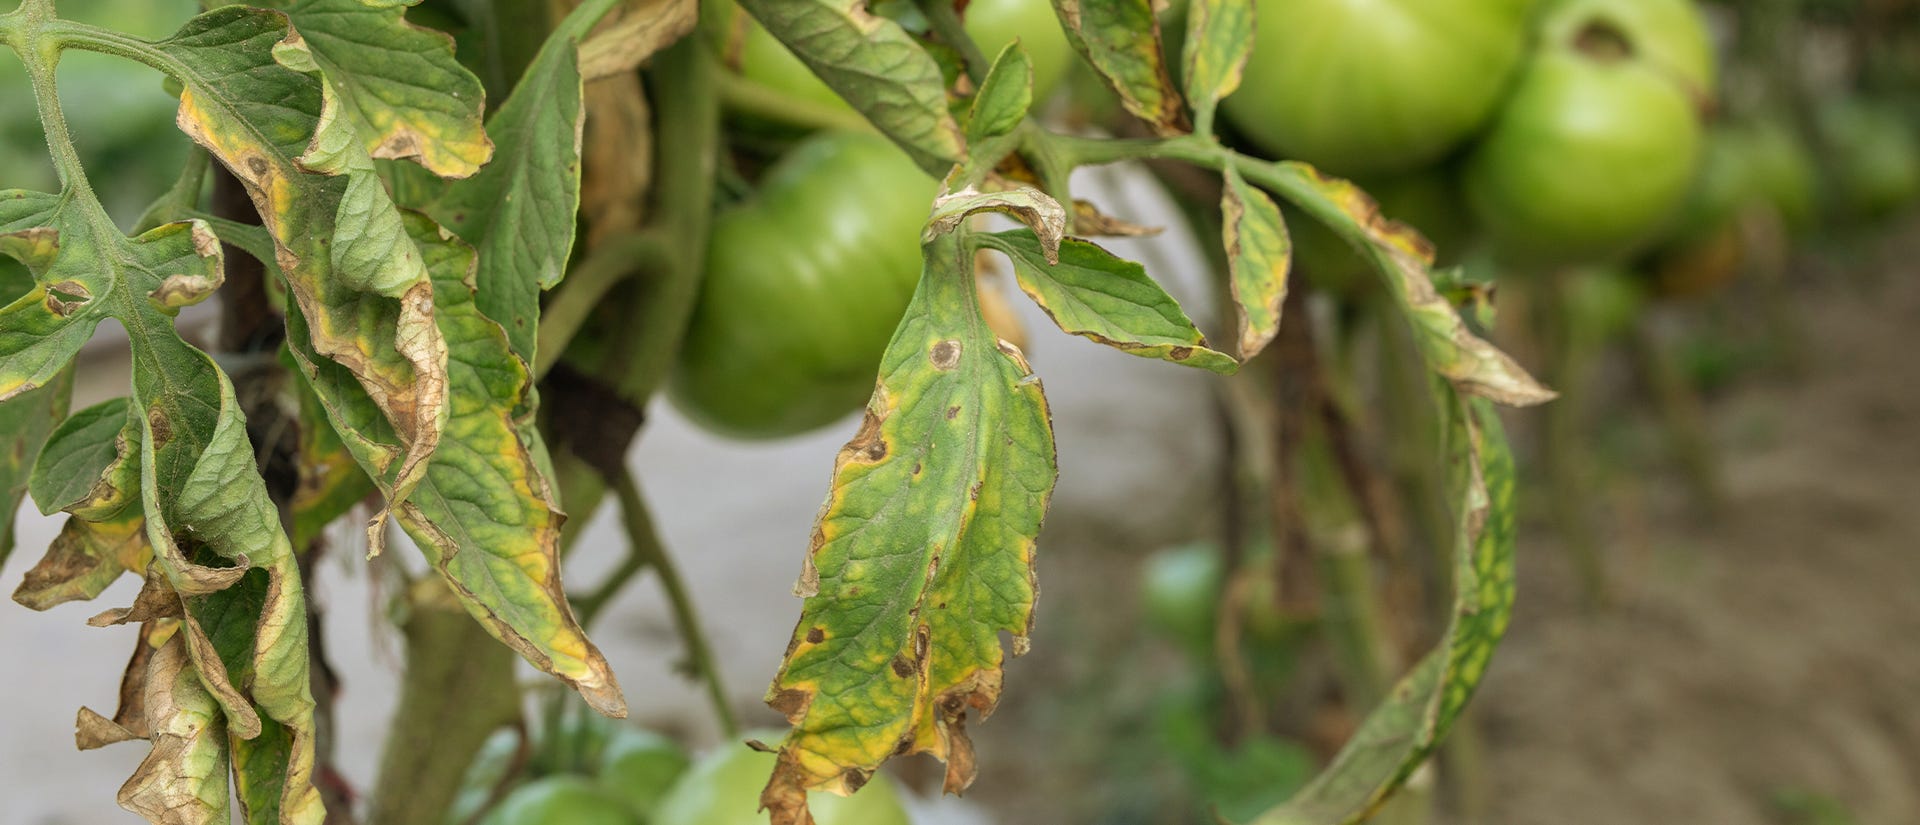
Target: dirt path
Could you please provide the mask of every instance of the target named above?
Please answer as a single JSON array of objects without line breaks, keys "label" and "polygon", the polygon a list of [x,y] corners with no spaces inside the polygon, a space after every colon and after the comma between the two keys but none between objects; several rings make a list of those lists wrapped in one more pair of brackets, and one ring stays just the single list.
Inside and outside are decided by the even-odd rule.
[{"label": "dirt path", "polygon": [[1614,610],[1594,616],[1580,608],[1568,567],[1549,541],[1524,542],[1522,595],[1513,630],[1476,705],[1486,730],[1491,804],[1479,822],[1510,824],[1706,823],[1732,825],[1786,822],[1776,795],[1811,792],[1839,801],[1864,825],[1920,823],[1920,505],[1920,361],[1915,358],[1920,287],[1913,279],[1920,238],[1910,231],[1871,270],[1886,273],[1879,284],[1859,284],[1836,272],[1800,289],[1811,356],[1804,376],[1750,385],[1711,405],[1717,437],[1726,452],[1730,507],[1716,523],[1698,525],[1656,497],[1645,536],[1611,536],[1612,569],[1623,598]]}]

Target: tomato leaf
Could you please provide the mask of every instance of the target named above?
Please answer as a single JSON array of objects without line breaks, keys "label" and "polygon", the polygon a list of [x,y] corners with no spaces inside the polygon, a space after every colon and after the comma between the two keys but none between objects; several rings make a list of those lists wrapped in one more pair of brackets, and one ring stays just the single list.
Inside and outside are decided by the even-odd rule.
[{"label": "tomato leaf", "polygon": [[70,368],[57,375],[47,386],[33,390],[0,404],[0,489],[4,496],[0,503],[0,549],[0,568],[4,566],[15,547],[14,523],[20,504],[30,488],[30,472],[36,463],[38,454],[51,429],[67,415],[74,371]]},{"label": "tomato leaf", "polygon": [[1007,45],[996,58],[971,105],[967,126],[968,142],[976,143],[1009,134],[1024,120],[1032,103],[1033,85],[1032,61],[1017,40]]},{"label": "tomato leaf", "polygon": [[1003,252],[1011,261],[1019,288],[1042,307],[1062,330],[1140,357],[1156,358],[1225,374],[1236,372],[1238,364],[1233,357],[1212,350],[1176,301],[1148,276],[1141,265],[1117,257],[1091,242],[1069,238],[1058,247],[1057,263],[1049,264],[1038,238],[1028,229],[978,236],[984,246]]},{"label": "tomato leaf", "polygon": [[116,398],[79,411],[58,424],[41,449],[28,484],[40,511],[48,515],[63,510],[72,513],[38,565],[30,569],[13,595],[15,601],[34,610],[45,610],[64,602],[94,599],[125,572],[146,570],[151,557],[142,508],[130,505],[139,497],[138,428],[127,398]]},{"label": "tomato leaf", "polygon": [[1027,649],[1035,591],[1033,557],[1037,532],[1057,473],[1048,407],[1041,386],[1016,348],[998,341],[977,310],[970,248],[952,234],[937,234],[923,245],[925,266],[918,290],[885,355],[863,425],[837,456],[831,490],[820,513],[796,593],[807,601],[768,701],[794,724],[761,799],[776,825],[810,822],[805,796],[812,788],[850,794],[891,755],[927,752],[947,762],[946,788],[956,793],[972,782],[975,759],[963,725],[969,713],[989,714],[999,699],[1004,654],[999,633],[1011,633],[1016,656]]},{"label": "tomato leaf", "polygon": [[1435,289],[1429,270],[1433,257],[1432,247],[1417,231],[1382,216],[1376,202],[1352,182],[1325,175],[1307,164],[1285,161],[1272,166],[1277,183],[1284,184],[1284,195],[1349,243],[1383,275],[1389,289],[1414,328],[1416,341],[1429,367],[1452,382],[1461,392],[1512,406],[1529,406],[1550,400],[1557,396],[1533,378],[1511,358],[1471,332],[1448,300]]},{"label": "tomato leaf", "polygon": [[1367,819],[1438,746],[1481,680],[1493,652],[1508,627],[1514,596],[1514,466],[1493,405],[1443,386],[1450,427],[1449,448],[1452,492],[1456,497],[1454,566],[1455,598],[1446,634],[1437,647],[1406,675],[1381,705],[1373,710],[1331,764],[1292,799],[1254,819],[1255,825],[1350,825]]},{"label": "tomato leaf", "polygon": [[1251,52],[1255,18],[1252,0],[1193,0],[1188,7],[1188,27],[1184,43],[1184,83],[1187,100],[1193,109],[1195,123],[1202,125],[1202,130],[1210,132],[1218,102],[1234,92],[1240,86],[1244,67]]},{"label": "tomato leaf", "polygon": [[152,821],[184,825],[214,825],[228,822],[229,801],[227,731],[218,705],[203,686],[181,637],[175,634],[151,654],[142,683],[142,717],[154,747],[116,796],[121,806]]},{"label": "tomato leaf", "polygon": [[[307,380],[290,381],[299,406],[300,431],[297,444],[299,481],[289,505],[292,514],[291,539],[295,547],[308,547],[328,525],[348,512],[377,488],[329,420],[326,406]],[[299,361],[289,352],[282,350],[282,361],[291,371],[299,369]],[[372,404],[369,398],[363,408]]]},{"label": "tomato leaf", "polygon": [[965,156],[965,140],[948,107],[945,80],[936,60],[895,21],[868,12],[866,0],[741,0],[740,5],[812,70],[824,82],[891,139],[905,149],[922,168],[938,178]]},{"label": "tomato leaf", "polygon": [[1058,202],[1036,189],[1026,186],[997,191],[982,191],[972,188],[941,195],[935,200],[921,239],[923,244],[930,243],[944,235],[957,232],[968,217],[985,212],[1001,213],[1020,220],[1035,232],[1044,258],[1050,263],[1057,262],[1059,248],[1066,229],[1066,212]]},{"label": "tomato leaf", "polygon": [[1148,123],[1161,135],[1186,133],[1188,125],[1183,105],[1165,66],[1159,23],[1152,0],[1052,0],[1056,13],[1071,44],[1096,70],[1118,94],[1125,109]]},{"label": "tomato leaf", "polygon": [[633,71],[654,54],[689,33],[697,23],[700,5],[696,0],[641,0],[618,8],[611,22],[598,28],[592,36],[579,45],[579,68],[583,78],[589,81]]},{"label": "tomato leaf", "polygon": [[496,146],[495,160],[470,179],[450,182],[434,202],[422,205],[429,214],[479,252],[476,301],[480,311],[504,328],[512,352],[528,363],[534,363],[540,293],[561,281],[573,248],[580,197],[580,157],[584,124],[583,83],[579,70],[578,43],[591,21],[585,16],[593,9],[583,7],[569,16],[548,38],[487,126]]},{"label": "tomato leaf", "polygon": [[1223,172],[1222,218],[1223,239],[1229,265],[1231,294],[1239,311],[1239,357],[1244,360],[1253,358],[1277,336],[1288,285],[1292,249],[1287,227],[1275,202],[1264,192],[1249,185],[1231,165]]},{"label": "tomato leaf", "polygon": [[469,177],[489,160],[493,147],[482,126],[485,94],[480,81],[456,60],[450,35],[408,24],[399,5],[376,7],[362,0],[271,0],[257,4],[285,11],[329,81],[338,92],[366,151],[374,158],[410,158],[442,177]]},{"label": "tomato leaf", "polygon": [[44,611],[63,603],[95,599],[126,572],[144,570],[151,559],[151,546],[146,537],[144,517],[138,508],[128,506],[119,514],[96,522],[70,515],[40,562],[27,571],[12,597],[14,601],[33,610]]},{"label": "tomato leaf", "polygon": [[[501,326],[478,312],[472,278],[476,266],[473,250],[423,216],[409,213],[406,226],[434,278],[437,318],[451,345],[451,397],[457,400],[447,426],[447,436],[412,496],[394,510],[398,519],[468,609],[494,635],[536,666],[573,685],[594,707],[610,715],[624,715],[625,704],[609,665],[579,626],[565,600],[557,554],[561,517],[543,461],[544,445],[522,409],[530,406],[528,367],[509,348]],[[340,369],[296,345],[289,347],[305,378],[317,387],[346,385]],[[372,418],[371,400],[362,399],[349,408],[356,419]],[[289,307],[289,329],[296,334],[305,322],[297,307]]]},{"label": "tomato leaf", "polygon": [[[432,288],[418,255],[401,226],[399,214],[311,52],[279,12],[228,7],[197,16],[157,48],[173,63],[165,68],[184,84],[177,124],[222,161],[247,188],[275,245],[277,268],[311,324],[301,333],[314,351],[345,366],[366,396],[378,400],[382,419],[400,436],[396,443],[384,443],[366,429],[336,417],[343,434],[388,481],[390,505],[406,498],[438,442],[445,416],[446,346],[432,318]],[[324,398],[330,407],[346,403],[339,398]]]}]

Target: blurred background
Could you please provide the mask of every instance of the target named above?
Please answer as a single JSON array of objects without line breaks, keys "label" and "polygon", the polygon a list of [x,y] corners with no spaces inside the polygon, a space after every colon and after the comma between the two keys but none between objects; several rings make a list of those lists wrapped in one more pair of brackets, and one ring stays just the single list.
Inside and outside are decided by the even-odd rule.
[{"label": "blurred background", "polygon": [[[1249,97],[1267,94],[1260,54],[1229,116],[1230,139],[1251,150],[1306,157],[1355,178],[1436,244],[1446,284],[1497,342],[1564,395],[1558,403],[1508,416],[1521,467],[1520,597],[1512,628],[1462,726],[1379,822],[1826,825],[1920,823],[1920,430],[1920,360],[1914,356],[1920,269],[1920,5],[1902,0],[1821,0],[1688,4],[1711,48],[1648,73],[1681,89],[1688,128],[1660,132],[1657,94],[1614,91],[1573,76],[1543,81],[1561,47],[1609,65],[1667,55],[1673,2],[1556,0],[1557,19],[1600,20],[1568,35],[1542,23],[1472,133],[1407,168],[1369,169],[1298,134],[1273,134]],[[1401,377],[1406,339],[1374,324],[1368,276],[1346,250],[1299,218],[1294,227],[1300,283],[1287,315],[1338,374],[1330,423],[1290,441],[1326,446],[1275,470],[1249,429],[1281,409],[1294,375],[1269,358],[1228,383],[1063,337],[1028,301],[1011,302],[1053,406],[1062,470],[1037,562],[1043,589],[1032,654],[1009,663],[1004,701],[988,723],[972,725],[982,774],[965,800],[937,799],[940,771],[929,759],[889,766],[920,823],[1177,823],[1248,817],[1286,798],[1345,742],[1376,696],[1435,639],[1446,593],[1433,507],[1423,497],[1417,416]],[[784,441],[739,442],[709,434],[661,399],[629,458],[710,632],[733,707],[755,728],[781,724],[761,701],[799,611],[790,592],[833,459],[858,417]],[[36,825],[136,822],[112,794],[145,752],[134,744],[81,754],[71,747],[76,707],[111,707],[132,630],[85,626],[99,605],[65,605],[42,615],[0,604],[0,648],[11,655],[0,689],[0,821]],[[97,54],[69,53],[59,67],[63,102],[96,188],[123,227],[173,181],[188,151],[157,75]],[[359,528],[348,524],[316,574],[338,694],[335,765],[349,786],[371,788],[399,682],[400,644],[387,619],[392,594],[361,558]],[[1075,192],[1162,235],[1102,243],[1147,267],[1217,339],[1231,338],[1211,274],[1215,235],[1190,217],[1208,189],[1169,170],[1130,165],[1080,173]],[[595,630],[633,705],[633,722],[699,749],[719,742],[699,687],[678,675],[683,647],[656,582],[648,578],[617,601]],[[57,189],[19,62],[0,49],[0,188]],[[1528,155],[1555,135],[1578,143],[1582,112],[1615,132],[1645,126],[1637,154],[1608,159],[1557,190],[1557,173],[1579,163]],[[67,0],[62,14],[148,37],[164,36],[197,8],[187,0]],[[1110,94],[1079,66],[1063,69],[1047,117],[1074,129],[1127,132]],[[126,392],[125,342],[104,330],[85,353],[75,407]],[[617,515],[602,507],[567,564],[571,581],[592,581],[621,561]],[[1685,184],[1636,228],[1593,192],[1628,199],[1670,160]],[[8,593],[59,525],[22,507],[17,557],[0,574]],[[126,604],[138,583],[124,579],[100,603]],[[200,335],[214,315],[201,306],[180,323]],[[1291,494],[1256,479],[1264,471],[1297,480]],[[1271,499],[1297,511],[1261,529]]]}]

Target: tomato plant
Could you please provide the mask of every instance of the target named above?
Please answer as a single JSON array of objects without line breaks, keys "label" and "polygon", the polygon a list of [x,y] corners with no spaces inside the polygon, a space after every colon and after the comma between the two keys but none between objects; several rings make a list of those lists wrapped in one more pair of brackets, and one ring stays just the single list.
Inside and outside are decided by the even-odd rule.
[{"label": "tomato plant", "polygon": [[[27,268],[0,313],[0,487],[67,521],[14,598],[35,610],[98,597],[121,576],[141,582],[139,596],[93,621],[126,629],[133,648],[114,713],[80,712],[81,747],[145,741],[150,751],[115,800],[155,823],[281,823],[484,823],[905,822],[888,761],[925,753],[944,763],[942,790],[966,791],[985,760],[968,735],[1020,681],[1007,663],[1033,646],[1040,531],[1059,473],[1054,414],[1033,364],[977,288],[978,261],[996,260],[1059,331],[1126,354],[1220,376],[1235,443],[1285,445],[1232,456],[1234,509],[1211,566],[1182,582],[1177,631],[1209,642],[1252,745],[1187,767],[1196,785],[1242,819],[1354,823],[1376,811],[1441,746],[1504,634],[1512,606],[1516,474],[1496,407],[1539,405],[1555,396],[1460,315],[1488,295],[1434,270],[1433,248],[1358,186],[1311,165],[1407,173],[1454,150],[1488,117],[1522,55],[1527,2],[1404,4],[1359,26],[1363,5],[1190,1],[1174,55],[1151,0],[918,0],[783,0],[520,3],[473,0],[262,0],[185,15],[171,35],[144,38],[60,16],[52,0],[24,0],[0,16],[0,46],[18,56],[55,177],[41,188],[0,190],[0,251]],[[771,438],[822,426],[861,406],[809,536],[795,536],[800,614],[766,697],[791,727],[745,747],[703,623],[626,456],[662,389],[697,420],[727,434]],[[1290,224],[1311,223],[1362,262],[1402,424],[1431,513],[1432,593],[1449,592],[1423,653],[1395,641],[1370,560],[1353,537],[1370,534],[1369,413],[1339,388],[1367,370],[1323,346],[1293,278]],[[375,562],[407,655],[377,784],[361,795],[333,762],[340,730],[310,578],[338,522],[362,527]],[[128,78],[155,71],[176,100],[178,178],[134,221],[117,221],[94,185],[123,173],[82,159],[57,64],[75,49],[120,58]],[[675,743],[584,714],[625,717],[629,698],[589,629],[642,572],[655,576],[726,743],[689,769]],[[1224,307],[1215,342],[1148,270],[1101,239],[1152,235],[1122,217],[1129,205],[1075,197],[1078,170],[1150,160],[1203,181],[1190,214]],[[1484,203],[1582,209],[1508,187],[1501,169],[1536,101],[1589,82],[1657,127],[1671,101],[1694,124],[1666,47],[1625,17],[1606,25],[1645,52],[1555,79],[1555,59],[1589,59],[1585,35],[1543,46],[1481,146]],[[1357,727],[1305,783],[1304,749],[1264,724],[1259,703],[1284,668],[1238,662],[1249,646],[1285,647],[1307,633],[1323,637]],[[1048,121],[1038,105],[1075,60],[1132,119],[1127,138]],[[124,396],[72,410],[77,354],[108,320],[125,330],[132,371]],[[603,502],[618,513],[627,553],[589,588],[572,579],[578,530]],[[1582,171],[1630,192],[1693,159],[1632,140],[1634,166]],[[1254,35],[1288,35],[1298,9],[1341,24],[1304,56]],[[1216,110],[1232,95],[1240,134],[1307,128],[1252,154],[1216,129]],[[216,335],[183,336],[177,315],[218,295]],[[1300,565],[1325,569],[1325,598],[1287,591]],[[1352,95],[1325,96],[1327,67],[1365,69]],[[1612,233],[1648,214],[1605,219]]]}]

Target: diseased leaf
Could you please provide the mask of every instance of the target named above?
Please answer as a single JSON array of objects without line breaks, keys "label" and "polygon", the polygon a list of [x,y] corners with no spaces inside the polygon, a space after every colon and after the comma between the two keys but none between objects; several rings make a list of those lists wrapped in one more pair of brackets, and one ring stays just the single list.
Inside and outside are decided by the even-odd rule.
[{"label": "diseased leaf", "polygon": [[[399,520],[472,614],[495,635],[536,666],[575,686],[592,706],[609,715],[624,715],[625,704],[609,665],[577,624],[565,600],[557,554],[561,517],[541,458],[545,451],[528,416],[515,411],[529,407],[530,384],[526,365],[508,349],[505,331],[478,311],[473,298],[474,251],[423,216],[408,214],[407,227],[434,277],[438,319],[450,342],[453,409],[441,447],[411,499],[395,509]],[[292,344],[291,350],[305,377],[316,384],[338,380],[339,368]],[[289,308],[289,329],[297,332],[305,322],[295,306]],[[360,417],[372,417],[371,401],[356,404]]]},{"label": "diseased leaf", "polygon": [[1251,51],[1255,19],[1252,0],[1194,0],[1188,6],[1187,15],[1188,27],[1184,42],[1184,83],[1187,100],[1193,109],[1195,121],[1210,132],[1218,102],[1235,91],[1241,83],[1243,70]]},{"label": "diseased leaf", "polygon": [[969,216],[983,212],[997,212],[1011,216],[1028,225],[1036,234],[1043,256],[1050,264],[1057,261],[1058,250],[1066,229],[1066,213],[1060,204],[1033,187],[1020,186],[1016,188],[1000,191],[981,191],[971,188],[939,196],[934,202],[930,216],[922,234],[922,244],[930,243],[939,236],[955,232]]},{"label": "diseased leaf", "polygon": [[1510,357],[1471,332],[1449,302],[1435,290],[1429,271],[1433,256],[1432,245],[1411,228],[1382,216],[1375,201],[1351,182],[1326,175],[1303,163],[1284,162],[1273,165],[1291,200],[1353,246],[1379,270],[1415,329],[1417,343],[1430,368],[1452,381],[1462,392],[1512,406],[1528,406],[1551,400],[1556,394],[1537,382]]},{"label": "diseased leaf", "polygon": [[1118,94],[1125,109],[1145,121],[1163,136],[1185,133],[1189,126],[1179,93],[1175,90],[1164,61],[1159,24],[1153,0],[1053,0],[1053,6],[1070,43],[1096,70]]},{"label": "diseased leaf", "polygon": [[[388,479],[389,507],[409,494],[438,442],[445,415],[445,344],[432,318],[432,286],[389,197],[332,89],[323,82],[315,57],[279,12],[228,6],[196,17],[158,48],[180,65],[173,70],[184,85],[176,124],[229,168],[246,187],[276,246],[276,265],[309,322],[304,332],[314,350],[345,367],[400,438],[392,444],[365,430],[372,423],[334,418],[352,449],[364,454],[373,472]],[[344,403],[331,386],[318,388],[330,408]]]},{"label": "diseased leaf", "polygon": [[179,622],[157,621],[141,625],[133,652],[123,672],[119,693],[118,706],[111,720],[83,706],[76,715],[76,745],[79,750],[91,750],[124,741],[152,738],[146,711],[147,677],[150,664],[159,648],[176,635]]},{"label": "diseased leaf", "polygon": [[[291,541],[296,548],[306,548],[331,523],[345,514],[374,491],[376,486],[335,430],[325,406],[307,381],[291,381],[299,404],[298,485],[288,507],[292,510]],[[290,370],[299,369],[298,363],[292,355],[283,351],[282,360]],[[372,407],[369,398],[364,407]]]},{"label": "diseased leaf", "polygon": [[130,413],[129,398],[114,398],[77,411],[60,423],[45,441],[32,470],[28,486],[42,514],[79,510],[98,515],[112,514],[138,495],[137,425]]},{"label": "diseased leaf", "polygon": [[365,150],[376,159],[412,159],[442,177],[469,177],[492,157],[492,144],[482,126],[485,96],[481,82],[455,59],[453,39],[447,34],[406,23],[400,3],[377,6],[361,0],[268,0],[255,4],[285,11],[343,103]]},{"label": "diseased leaf", "polygon": [[182,638],[176,634],[152,654],[145,677],[144,713],[154,747],[116,796],[121,807],[162,825],[225,825],[228,821],[228,782],[227,733],[218,705],[201,684]]},{"label": "diseased leaf", "polygon": [[1247,184],[1236,170],[1229,166],[1224,170],[1222,205],[1223,240],[1229,264],[1231,293],[1239,310],[1239,355],[1242,360],[1252,359],[1277,336],[1291,268],[1291,241],[1283,218],[1276,204],[1264,192]]},{"label": "diseased leaf", "polygon": [[866,0],[741,0],[740,5],[812,70],[824,82],[891,139],[908,151],[922,168],[939,178],[966,155],[963,133],[948,109],[945,81],[939,65],[918,41],[892,20],[868,12]]},{"label": "diseased leaf", "polygon": [[1451,492],[1457,501],[1454,550],[1455,602],[1445,637],[1365,720],[1348,743],[1323,772],[1286,803],[1259,816],[1255,825],[1350,825],[1367,819],[1437,747],[1481,680],[1492,653],[1507,629],[1514,597],[1514,467],[1498,418],[1490,403],[1443,387],[1450,427]]},{"label": "diseased leaf", "polygon": [[1208,348],[1206,340],[1176,302],[1136,263],[1119,258],[1090,242],[1069,237],[1058,247],[1058,264],[1049,264],[1038,238],[1029,230],[1016,230],[979,237],[984,245],[1008,255],[1021,290],[1041,306],[1062,330],[1140,357],[1156,358],[1230,375],[1239,368],[1235,358]]},{"label": "diseased leaf", "polygon": [[966,128],[969,143],[975,143],[1009,134],[1024,120],[1031,105],[1033,89],[1033,73],[1031,60],[1017,40],[1007,44],[995,60],[972,103]]},{"label": "diseased leaf", "polygon": [[[284,797],[287,823],[317,823],[324,814],[312,785],[312,703],[308,685],[305,610],[298,574],[274,507],[257,472],[232,385],[209,357],[181,340],[172,322],[179,308],[205,298],[222,282],[220,244],[202,222],[164,224],[132,240],[120,235],[96,200],[82,193],[56,201],[43,229],[25,231],[34,241],[24,252],[43,284],[22,300],[0,311],[0,341],[16,339],[22,331],[59,323],[67,329],[90,331],[106,318],[116,318],[128,332],[132,352],[133,394],[128,408],[137,426],[140,507],[154,555],[149,576],[180,595],[187,608],[185,641],[201,680],[219,703],[236,736],[255,736],[265,717],[296,732],[285,773],[270,779]],[[249,670],[237,676],[224,666],[194,615],[252,567],[269,583],[243,654]],[[0,250],[22,255],[23,246],[15,243]],[[86,466],[100,466],[99,453]]]},{"label": "diseased leaf", "polygon": [[146,534],[144,518],[138,508],[129,507],[118,517],[96,522],[70,515],[40,562],[28,571],[12,596],[14,601],[33,610],[44,611],[63,603],[95,599],[126,572],[144,570],[153,556]]},{"label": "diseased leaf", "polygon": [[486,125],[496,144],[495,160],[471,179],[450,182],[436,201],[424,207],[429,214],[480,253],[476,298],[479,310],[505,328],[511,351],[526,363],[534,363],[540,293],[561,281],[573,246],[580,195],[580,161],[585,113],[582,81],[577,62],[577,43],[589,24],[583,6],[550,35],[514,89]]},{"label": "diseased leaf", "polygon": [[59,196],[19,190],[0,190],[0,252],[26,265],[36,278],[32,289],[0,309],[0,403],[53,382],[91,336],[104,315],[96,309],[89,311],[94,295],[80,280],[65,277],[64,271],[55,271],[60,251],[59,232],[50,225],[61,202]]},{"label": "diseased leaf", "polygon": [[1057,473],[1048,408],[1039,383],[1016,348],[997,341],[976,306],[971,250],[952,234],[941,234],[928,241],[920,286],[885,355],[863,425],[837,456],[831,490],[821,511],[796,593],[806,597],[802,615],[767,700],[794,724],[761,799],[776,825],[811,822],[805,803],[808,790],[851,793],[890,755],[928,752],[947,762],[946,788],[957,793],[974,778],[973,750],[963,727],[968,713],[989,714],[999,698],[1004,655],[999,633],[1012,634],[1016,656],[1027,649],[1035,589],[1033,562],[1036,535]]}]

